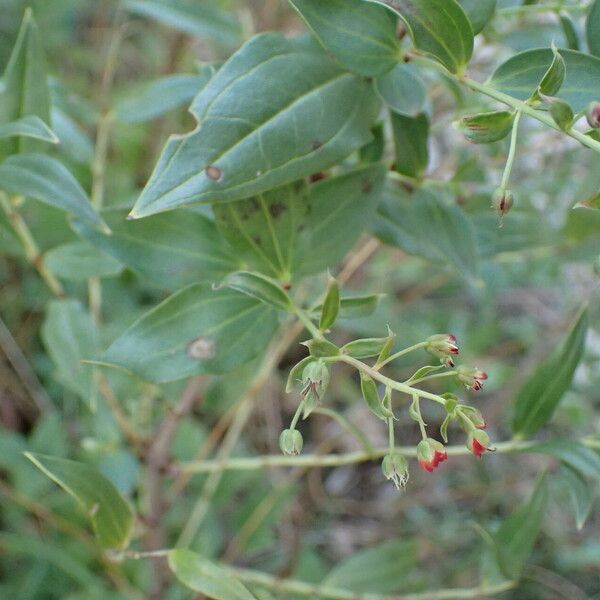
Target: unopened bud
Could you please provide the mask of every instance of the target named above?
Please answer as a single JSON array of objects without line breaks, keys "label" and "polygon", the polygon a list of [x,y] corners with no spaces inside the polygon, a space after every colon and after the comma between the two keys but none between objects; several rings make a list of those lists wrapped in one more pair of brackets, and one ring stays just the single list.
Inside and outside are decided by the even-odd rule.
[{"label": "unopened bud", "polygon": [[439,464],[447,459],[447,452],[443,445],[438,441],[431,438],[425,438],[417,445],[417,458],[420,466],[425,470],[431,473]]},{"label": "unopened bud", "polygon": [[461,365],[456,370],[457,379],[464,384],[467,389],[471,389],[478,392],[483,386],[483,381],[488,379],[488,374],[479,369],[472,367]]},{"label": "unopened bud", "polygon": [[468,434],[467,448],[477,457],[481,457],[486,450],[490,450],[491,443],[488,435],[483,429],[472,429]]},{"label": "unopened bud", "polygon": [[283,454],[287,456],[298,455],[302,451],[303,445],[303,438],[300,432],[294,429],[286,429],[281,432],[279,439],[279,446]]},{"label": "unopened bud", "polygon": [[440,362],[447,367],[453,367],[454,363],[451,356],[459,354],[459,349],[457,345],[457,340],[455,336],[451,334],[436,334],[427,338],[425,347],[426,351],[440,359]]},{"label": "unopened bud", "polygon": [[315,360],[307,364],[303,371],[302,378],[302,382],[303,388],[302,392],[303,400],[303,419],[306,419],[322,399],[327,389],[330,379],[329,367],[321,360]]},{"label": "unopened bud", "polygon": [[392,452],[384,457],[381,466],[383,474],[387,480],[391,480],[398,489],[404,488],[409,478],[408,465],[406,458],[402,455],[396,452]]},{"label": "unopened bud", "polygon": [[592,102],[588,107],[586,114],[586,118],[589,126],[595,129],[600,129],[600,102]]},{"label": "unopened bud", "polygon": [[505,214],[509,212],[513,205],[514,198],[512,192],[509,190],[504,190],[500,188],[494,193],[493,200],[493,207],[500,216],[502,218]]}]

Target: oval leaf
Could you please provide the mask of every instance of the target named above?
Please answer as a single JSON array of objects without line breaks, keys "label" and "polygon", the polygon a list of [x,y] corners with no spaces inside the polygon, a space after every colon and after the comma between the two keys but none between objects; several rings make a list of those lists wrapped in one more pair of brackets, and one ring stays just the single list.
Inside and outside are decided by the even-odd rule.
[{"label": "oval leaf", "polygon": [[422,81],[408,65],[401,64],[397,64],[392,70],[375,80],[375,89],[379,95],[392,111],[406,116],[415,117],[424,110],[426,95],[426,90]]},{"label": "oval leaf", "polygon": [[123,549],[127,547],[133,528],[134,515],[129,505],[109,480],[90,466],[78,462],[36,453],[25,452],[25,456],[30,460],[45,474],[79,502],[90,518],[96,535],[101,546],[107,549]]},{"label": "oval leaf", "polygon": [[197,554],[185,549],[181,548],[168,551],[168,565],[180,582],[190,589],[203,594],[214,600],[257,600],[254,596],[236,579],[228,572]]},{"label": "oval leaf", "polygon": [[288,295],[280,286],[277,281],[258,273],[243,271],[239,271],[228,275],[222,280],[221,286],[227,287],[257,299],[262,302],[278,310],[293,311],[293,305]]},{"label": "oval leaf", "polygon": [[323,45],[341,65],[351,71],[365,76],[374,77],[380,76],[394,67],[399,58],[399,47],[396,35],[396,23],[391,14],[382,7],[375,6],[362,0],[289,0],[292,5],[302,17]]},{"label": "oval leaf", "polygon": [[[201,126],[185,136],[174,136],[167,143],[151,177],[131,213],[133,219],[193,203],[237,200],[304,177],[337,163],[371,139],[370,128],[376,116],[378,103],[375,94],[367,81],[342,69],[325,55],[321,48],[305,39],[288,40],[279,34],[267,33],[251,39],[229,59],[194,100],[191,110]],[[251,102],[236,102],[239,97],[252,98]]]},{"label": "oval leaf", "polygon": [[399,14],[406,24],[417,48],[432,55],[450,71],[454,73],[460,72],[466,66],[470,59],[473,51],[473,30],[470,22],[460,5],[454,0],[367,0],[385,5]]},{"label": "oval leaf", "polygon": [[395,171],[413,178],[420,178],[426,170],[429,162],[428,142],[429,130],[429,120],[426,114],[422,113],[416,117],[410,117],[392,112],[391,120],[394,139],[395,155]]},{"label": "oval leaf", "polygon": [[213,290],[210,284],[195,284],[181,290],[171,296],[132,324],[107,350],[97,362],[110,366],[121,367],[151,382],[162,383],[201,374],[215,374],[227,372],[249,361],[266,347],[277,328],[277,317],[273,310],[258,300],[234,290]]},{"label": "oval leaf", "polygon": [[389,340],[389,336],[385,338],[367,338],[355,340],[344,345],[341,349],[342,353],[355,358],[365,358],[378,356],[386,345]]},{"label": "oval leaf", "polygon": [[550,420],[561,399],[570,386],[574,373],[583,353],[588,324],[587,309],[581,309],[564,341],[549,358],[540,364],[518,392],[515,402],[512,426],[514,433],[523,437],[528,437],[534,434]]},{"label": "oval leaf", "polygon": [[44,259],[46,265],[54,274],[63,279],[74,281],[84,281],[92,277],[106,277],[115,276],[121,273],[123,269],[123,265],[112,257],[101,252],[87,242],[78,241],[60,245],[45,254]]}]

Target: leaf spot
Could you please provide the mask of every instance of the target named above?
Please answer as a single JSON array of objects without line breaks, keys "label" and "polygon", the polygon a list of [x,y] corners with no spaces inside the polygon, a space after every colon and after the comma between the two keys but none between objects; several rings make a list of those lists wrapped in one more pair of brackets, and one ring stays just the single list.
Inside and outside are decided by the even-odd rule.
[{"label": "leaf spot", "polygon": [[222,178],[222,170],[214,166],[210,165],[208,166],[207,166],[205,170],[208,177],[214,181],[220,181]]},{"label": "leaf spot", "polygon": [[201,336],[190,341],[187,346],[186,353],[189,357],[202,360],[208,360],[215,357],[215,342],[211,337]]}]

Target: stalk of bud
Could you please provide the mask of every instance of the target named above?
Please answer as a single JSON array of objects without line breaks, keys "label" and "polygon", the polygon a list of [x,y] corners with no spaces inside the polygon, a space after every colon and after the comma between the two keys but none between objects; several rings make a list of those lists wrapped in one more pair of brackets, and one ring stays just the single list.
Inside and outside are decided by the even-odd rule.
[{"label": "stalk of bud", "polygon": [[483,381],[487,380],[488,376],[485,372],[476,368],[462,365],[457,368],[456,373],[457,379],[464,384],[467,389],[471,389],[478,392],[483,386]]},{"label": "stalk of bud", "polygon": [[447,453],[443,445],[438,441],[431,438],[425,438],[417,445],[417,458],[420,466],[427,472],[432,472],[439,464],[447,459]]},{"label": "stalk of bud", "polygon": [[490,438],[486,432],[481,429],[474,428],[473,430],[469,431],[468,435],[467,448],[477,457],[481,457],[485,451],[489,451],[491,446]]},{"label": "stalk of bud", "polygon": [[391,480],[398,489],[404,488],[409,478],[408,465],[406,458],[402,455],[393,451],[384,456],[381,467],[383,474],[387,480]]},{"label": "stalk of bud", "polygon": [[457,345],[457,340],[455,336],[451,334],[436,334],[427,338],[425,348],[427,352],[440,359],[440,362],[447,367],[454,367],[454,362],[451,356],[459,354],[459,349]]},{"label": "stalk of bud", "polygon": [[286,429],[281,432],[279,439],[279,445],[281,450],[284,455],[289,456],[298,455],[302,451],[303,443],[303,438],[300,432],[294,429]]}]

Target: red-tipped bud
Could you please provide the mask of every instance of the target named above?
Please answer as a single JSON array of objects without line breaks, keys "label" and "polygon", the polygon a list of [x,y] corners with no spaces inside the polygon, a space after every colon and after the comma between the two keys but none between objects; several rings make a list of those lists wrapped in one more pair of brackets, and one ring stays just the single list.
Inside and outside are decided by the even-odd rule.
[{"label": "red-tipped bud", "polygon": [[439,464],[447,459],[447,453],[443,445],[439,442],[431,438],[426,438],[419,443],[417,447],[417,458],[420,466],[427,472],[432,472]]},{"label": "red-tipped bud", "polygon": [[586,114],[586,118],[588,123],[590,127],[596,129],[600,128],[600,102],[592,102],[588,107]]},{"label": "red-tipped bud", "polygon": [[459,350],[456,337],[451,334],[436,334],[427,338],[425,348],[427,352],[440,359],[440,362],[447,367],[452,367],[455,365],[451,356],[459,354]]},{"label": "red-tipped bud", "polygon": [[491,446],[490,438],[486,432],[481,429],[472,429],[468,435],[467,448],[477,457],[481,457],[485,451],[489,450]]},{"label": "red-tipped bud", "polygon": [[512,207],[514,202],[514,198],[513,194],[510,190],[506,190],[499,188],[495,192],[493,198],[493,202],[492,206],[496,211],[500,217],[502,219],[506,213],[510,211]]},{"label": "red-tipped bud", "polygon": [[456,371],[458,380],[465,385],[466,389],[471,389],[478,392],[483,386],[483,381],[487,380],[488,376],[485,372],[479,369],[461,365]]}]

